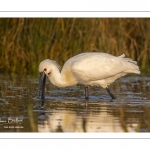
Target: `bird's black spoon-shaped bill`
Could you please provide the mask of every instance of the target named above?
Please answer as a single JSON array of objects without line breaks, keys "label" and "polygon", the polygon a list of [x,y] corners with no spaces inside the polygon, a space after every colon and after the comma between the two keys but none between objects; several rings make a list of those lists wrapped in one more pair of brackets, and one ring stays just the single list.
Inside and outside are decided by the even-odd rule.
[{"label": "bird's black spoon-shaped bill", "polygon": [[40,72],[39,84],[38,89],[37,96],[39,99],[41,95],[41,99],[45,99],[45,94],[44,96],[45,90],[46,78],[46,74],[44,72]]}]

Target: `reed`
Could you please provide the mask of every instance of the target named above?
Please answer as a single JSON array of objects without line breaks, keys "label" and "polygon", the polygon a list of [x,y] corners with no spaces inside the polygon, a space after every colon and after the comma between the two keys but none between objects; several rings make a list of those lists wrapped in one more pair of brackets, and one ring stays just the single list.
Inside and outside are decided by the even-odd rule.
[{"label": "reed", "polygon": [[38,66],[41,61],[48,58],[55,60],[61,65],[69,58],[75,55],[84,52],[95,51],[106,52],[118,56],[125,52],[127,57],[130,57],[138,62],[140,69],[144,72],[150,72],[150,31],[149,33],[150,25],[150,18],[0,18],[0,73],[11,73],[34,74],[38,74]]}]

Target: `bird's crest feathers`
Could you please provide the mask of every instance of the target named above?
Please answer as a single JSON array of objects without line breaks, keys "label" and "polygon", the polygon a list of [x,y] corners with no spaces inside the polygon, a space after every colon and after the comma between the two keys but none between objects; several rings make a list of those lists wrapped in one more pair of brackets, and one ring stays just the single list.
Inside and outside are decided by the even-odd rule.
[{"label": "bird's crest feathers", "polygon": [[57,63],[56,61],[52,60],[53,62],[60,71],[61,71],[62,67],[62,66]]}]

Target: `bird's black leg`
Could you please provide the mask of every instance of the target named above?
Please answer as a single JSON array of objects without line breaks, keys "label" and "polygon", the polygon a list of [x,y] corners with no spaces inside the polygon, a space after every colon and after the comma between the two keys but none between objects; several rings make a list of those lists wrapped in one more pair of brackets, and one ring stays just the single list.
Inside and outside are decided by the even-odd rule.
[{"label": "bird's black leg", "polygon": [[85,99],[88,100],[88,86],[86,86],[85,89]]},{"label": "bird's black leg", "polygon": [[107,92],[108,92],[112,99],[116,99],[114,95],[112,94],[108,88],[106,88]]}]

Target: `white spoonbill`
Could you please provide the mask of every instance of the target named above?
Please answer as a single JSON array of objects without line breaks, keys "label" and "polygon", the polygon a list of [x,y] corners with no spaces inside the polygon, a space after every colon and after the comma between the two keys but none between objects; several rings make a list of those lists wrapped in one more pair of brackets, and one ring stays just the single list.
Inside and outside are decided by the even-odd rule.
[{"label": "white spoonbill", "polygon": [[[81,84],[85,86],[85,98],[88,99],[88,86],[101,86],[101,87],[106,89],[112,99],[115,99],[115,96],[109,91],[108,86],[118,78],[122,76],[124,76],[130,73],[140,74],[140,71],[138,65],[137,67],[137,62],[129,58],[125,58],[125,56],[123,53],[122,55],[117,57],[110,54],[99,52],[85,52],[87,53],[82,53],[75,56],[67,60],[64,65],[62,69],[60,67],[57,63],[56,61],[48,59],[42,61],[39,66],[40,77],[39,82],[38,95],[39,97],[41,92],[41,99],[44,99],[44,92],[46,80],[46,76],[47,76],[51,83],[59,87],[63,87],[72,86],[77,84]],[[42,92],[39,91],[42,90]]]}]

